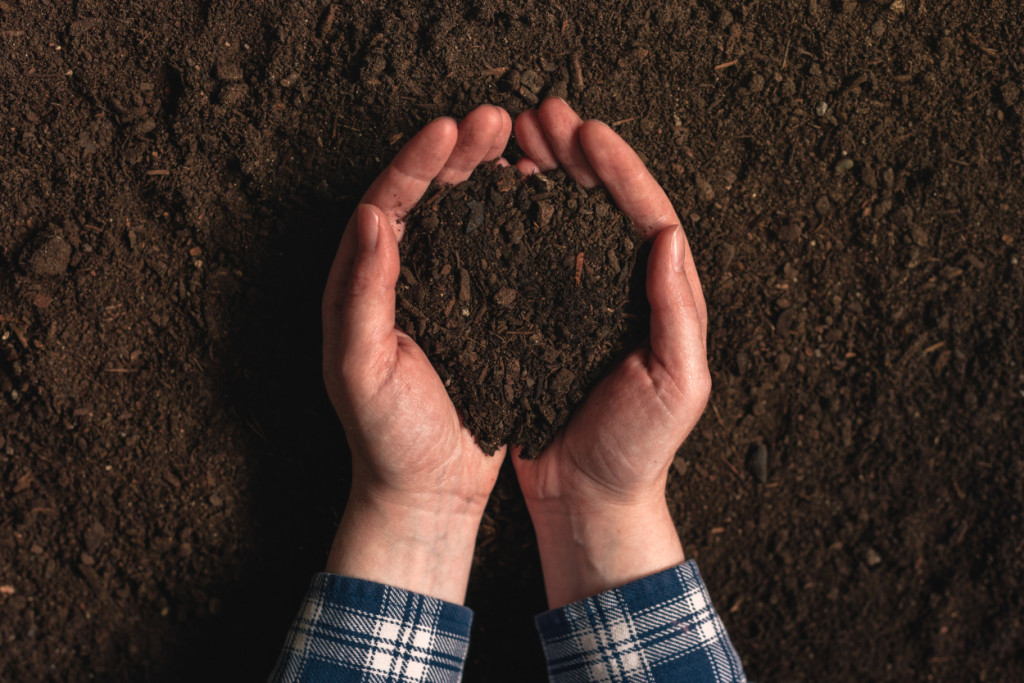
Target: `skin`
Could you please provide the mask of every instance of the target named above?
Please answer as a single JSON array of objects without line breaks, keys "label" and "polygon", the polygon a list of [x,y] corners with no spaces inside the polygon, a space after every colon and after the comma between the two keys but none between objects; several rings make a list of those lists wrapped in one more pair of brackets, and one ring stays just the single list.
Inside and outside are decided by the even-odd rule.
[{"label": "skin", "polygon": [[[434,180],[458,184],[482,162],[500,158],[514,125],[505,110],[485,104],[458,122],[443,117],[430,123],[405,146],[367,192],[344,231],[323,298],[325,384],[348,437],[353,457],[353,487],[326,566],[329,572],[385,583],[453,602],[463,603],[479,523],[508,447],[486,458],[462,424],[441,382],[421,349],[394,325],[395,289],[399,271],[398,243],[405,230],[403,218]],[[668,198],[629,145],[602,122],[581,120],[563,100],[551,99],[516,118],[514,129],[526,156],[516,164],[526,174],[561,167],[584,186],[604,185],[645,237],[654,240],[646,281],[652,310],[650,344],[634,352],[595,389],[537,461],[512,460],[537,533],[549,604],[556,607],[680,564],[685,557],[664,495],[667,473],[675,453],[702,414],[711,387],[706,355],[706,308],[690,247]]]}]

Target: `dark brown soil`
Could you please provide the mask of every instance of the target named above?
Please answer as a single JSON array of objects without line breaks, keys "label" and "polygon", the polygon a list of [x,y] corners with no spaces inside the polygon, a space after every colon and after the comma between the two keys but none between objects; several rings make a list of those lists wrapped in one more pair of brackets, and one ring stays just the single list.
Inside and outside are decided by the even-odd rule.
[{"label": "dark brown soil", "polygon": [[491,455],[502,444],[521,446],[521,457],[536,458],[610,364],[643,341],[648,323],[644,275],[647,261],[637,256],[641,237],[601,187],[588,192],[560,171],[524,177],[513,167],[481,166],[468,181],[451,188],[433,187],[409,216],[407,236],[401,244],[402,269],[397,292],[397,323],[421,345],[442,379],[460,416],[484,452]]},{"label": "dark brown soil", "polygon": [[[311,573],[322,567],[349,481],[344,439],[320,383],[319,296],[342,226],[366,187],[400,146],[428,120],[492,101],[516,114],[547,94],[563,95],[583,116],[606,120],[639,150],[683,217],[708,297],[713,394],[705,416],[679,455],[668,488],[687,554],[697,560],[753,680],[1023,680],[1024,436],[1024,181],[1024,11],[1016,0],[836,0],[635,2],[463,0],[200,2],[0,0],[0,680],[258,680],[268,672]],[[512,473],[505,471],[485,519],[469,599],[477,613],[467,681],[537,681],[544,666],[529,617],[545,607],[535,544]],[[758,444],[766,448],[764,485],[744,468]]]}]

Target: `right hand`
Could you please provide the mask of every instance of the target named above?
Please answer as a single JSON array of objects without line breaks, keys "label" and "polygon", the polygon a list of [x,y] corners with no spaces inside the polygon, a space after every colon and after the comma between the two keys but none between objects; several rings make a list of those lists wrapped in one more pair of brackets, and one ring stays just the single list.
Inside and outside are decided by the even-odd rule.
[{"label": "right hand", "polygon": [[517,164],[525,174],[560,167],[585,187],[603,185],[645,238],[653,239],[646,284],[651,313],[649,344],[633,352],[594,388],[550,446],[534,462],[514,458],[516,473],[537,533],[549,602],[554,608],[680,564],[685,558],[665,497],[666,478],[675,454],[707,406],[711,383],[706,350],[707,310],[691,249],[668,197],[630,146],[609,127],[598,121],[583,122],[563,100],[549,99],[536,111],[523,112],[514,123],[518,141],[527,156]]}]

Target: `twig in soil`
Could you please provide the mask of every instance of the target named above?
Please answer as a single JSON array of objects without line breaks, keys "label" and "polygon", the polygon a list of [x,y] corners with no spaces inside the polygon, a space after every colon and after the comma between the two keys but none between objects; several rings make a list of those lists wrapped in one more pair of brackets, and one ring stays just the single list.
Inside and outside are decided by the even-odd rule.
[{"label": "twig in soil", "polygon": [[782,61],[780,70],[785,70],[788,62],[788,57],[791,41],[791,37],[787,38],[787,42],[784,51],[783,59]]},{"label": "twig in soil", "polygon": [[151,176],[165,176],[170,174],[170,171],[167,169],[153,169],[146,172],[146,175]]},{"label": "twig in soil", "polygon": [[508,71],[508,67],[498,67],[494,68],[490,68],[480,72],[475,76],[479,77],[500,77]]},{"label": "twig in soil", "polygon": [[725,424],[721,417],[716,405],[712,404],[712,408],[716,418],[719,424],[724,428]]},{"label": "twig in soil", "polygon": [[611,123],[612,127],[617,127],[633,121],[638,117],[633,116],[635,117],[631,117],[617,121]]},{"label": "twig in soil", "polygon": [[584,252],[579,252],[576,257],[575,264],[575,269],[574,280],[576,285],[579,286],[580,285],[583,272],[584,260]]},{"label": "twig in soil", "polygon": [[869,74],[865,72],[859,75],[847,86],[842,91],[841,95],[845,95],[851,92],[854,88],[858,88],[866,82],[867,82],[869,78]]},{"label": "twig in soil", "polygon": [[967,42],[988,56],[995,58],[999,56],[999,51],[989,47],[982,43],[977,37],[967,33]]},{"label": "twig in soil", "polygon": [[423,204],[424,207],[429,207],[446,194],[449,186],[445,186],[440,189]]},{"label": "twig in soil", "polygon": [[728,62],[722,63],[715,66],[713,70],[720,70],[728,68],[737,65],[740,59],[735,59]]},{"label": "twig in soil", "polygon": [[333,4],[328,8],[320,27],[319,36],[321,39],[325,39],[330,32],[334,24],[337,6]]},{"label": "twig in soil", "polygon": [[121,367],[115,367],[113,368],[105,368],[105,372],[121,374],[131,373],[134,372],[130,369]]},{"label": "twig in soil", "polygon": [[10,326],[18,340],[25,349],[29,349],[29,343],[25,331],[22,327],[17,325],[10,321],[12,323]]},{"label": "twig in soil", "polygon": [[572,63],[574,79],[576,88],[580,91],[584,91],[584,81],[579,55],[575,54],[572,57]]},{"label": "twig in soil", "polygon": [[745,485],[746,483],[736,467],[722,456],[719,452],[718,457],[727,467],[738,480]]}]

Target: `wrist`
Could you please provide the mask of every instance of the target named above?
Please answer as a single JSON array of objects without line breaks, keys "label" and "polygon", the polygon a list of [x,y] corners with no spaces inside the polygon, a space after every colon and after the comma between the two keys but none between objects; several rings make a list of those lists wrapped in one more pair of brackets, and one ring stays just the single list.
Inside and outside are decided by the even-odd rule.
[{"label": "wrist", "polygon": [[389,585],[459,604],[464,602],[477,533],[482,514],[469,505],[462,506],[449,504],[421,505],[422,501],[404,501],[368,493],[354,486],[333,543],[326,568],[329,572]]},{"label": "wrist", "polygon": [[537,536],[549,605],[554,608],[609,590],[680,564],[685,560],[680,540],[663,494],[635,503],[568,503],[557,501],[533,502],[529,507]]}]

